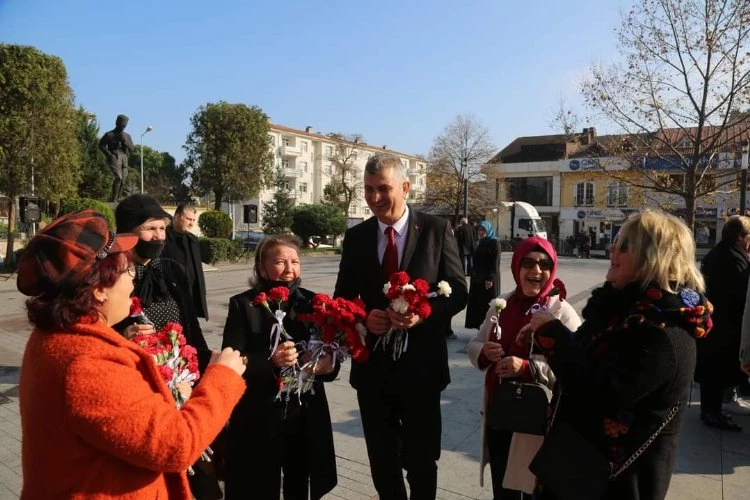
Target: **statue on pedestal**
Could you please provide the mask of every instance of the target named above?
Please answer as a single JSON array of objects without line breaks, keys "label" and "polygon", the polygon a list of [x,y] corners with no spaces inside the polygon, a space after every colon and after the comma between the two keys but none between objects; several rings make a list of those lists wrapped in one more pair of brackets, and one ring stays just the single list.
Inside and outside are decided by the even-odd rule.
[{"label": "statue on pedestal", "polygon": [[115,177],[112,188],[111,201],[117,202],[127,175],[128,169],[128,155],[134,148],[131,136],[124,131],[128,122],[128,117],[122,114],[117,116],[115,128],[105,133],[102,137],[99,143],[100,148],[107,158],[109,167]]}]

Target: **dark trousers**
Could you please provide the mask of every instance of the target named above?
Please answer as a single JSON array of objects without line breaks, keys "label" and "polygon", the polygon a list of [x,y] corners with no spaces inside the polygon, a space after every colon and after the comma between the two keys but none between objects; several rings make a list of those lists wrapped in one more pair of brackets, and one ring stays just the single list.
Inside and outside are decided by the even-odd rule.
[{"label": "dark trousers", "polygon": [[[309,496],[309,469],[307,464],[308,454],[305,447],[306,439],[302,431],[302,416],[298,414],[294,418],[283,423],[280,435],[260,440],[244,433],[230,432],[229,455],[227,461],[227,474],[225,486],[225,500],[257,499],[262,500],[278,500],[283,487],[284,500],[307,500]],[[281,480],[281,470],[283,469],[283,486]]]},{"label": "dark trousers", "polygon": [[503,488],[503,481],[506,470],[512,435],[513,433],[509,431],[498,431],[487,427],[486,432],[486,437],[488,445],[493,489],[493,498],[496,500],[505,500],[509,499],[518,500],[531,500],[532,496],[522,492]]},{"label": "dark trousers", "polygon": [[704,381],[700,383],[700,396],[701,414],[721,414],[722,410],[723,397],[725,388],[725,384],[719,383],[715,381]]},{"label": "dark trousers", "polygon": [[380,498],[390,500],[403,500],[407,498],[402,469],[407,471],[411,500],[432,500],[436,499],[437,479],[437,461],[440,457],[441,441],[440,391],[394,391],[371,389],[359,389],[357,394],[373,481]]},{"label": "dark trousers", "polygon": [[460,254],[461,258],[465,276],[470,276],[473,272],[473,264],[472,253],[466,254],[462,253]]}]

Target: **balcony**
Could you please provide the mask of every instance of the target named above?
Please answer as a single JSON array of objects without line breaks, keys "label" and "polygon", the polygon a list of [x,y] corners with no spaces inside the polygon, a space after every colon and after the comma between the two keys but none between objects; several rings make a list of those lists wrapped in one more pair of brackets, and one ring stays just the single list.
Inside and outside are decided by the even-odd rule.
[{"label": "balcony", "polygon": [[303,154],[300,149],[301,148],[289,146],[280,146],[280,153],[281,157],[299,157]]},{"label": "balcony", "polygon": [[303,172],[301,168],[298,168],[288,167],[283,169],[284,176],[286,177],[293,178],[297,178],[303,176]]}]

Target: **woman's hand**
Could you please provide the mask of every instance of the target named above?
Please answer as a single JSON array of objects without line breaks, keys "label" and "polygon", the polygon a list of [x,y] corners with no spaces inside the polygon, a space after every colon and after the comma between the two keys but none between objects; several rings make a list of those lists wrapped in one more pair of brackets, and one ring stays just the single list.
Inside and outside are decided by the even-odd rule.
[{"label": "woman's hand", "polygon": [[[318,359],[317,363],[315,365],[313,373],[322,375],[331,373],[334,369],[334,360],[332,355],[328,352],[324,352]],[[312,351],[306,351],[303,357],[305,363],[309,362],[312,357]]]},{"label": "woman's hand", "polygon": [[290,341],[285,341],[277,346],[277,347],[271,358],[272,365],[278,368],[291,367],[297,362],[298,356],[297,350],[294,342]]},{"label": "woman's hand", "polygon": [[132,324],[125,328],[123,333],[126,339],[131,340],[138,334],[154,334],[155,330],[154,325],[150,324]]},{"label": "woman's hand", "polygon": [[520,376],[522,372],[524,364],[524,359],[514,356],[509,356],[500,360],[495,367],[495,372],[498,377],[505,378],[511,378]]},{"label": "woman's hand", "polygon": [[209,362],[209,366],[214,363],[226,366],[231,369],[240,376],[246,371],[247,358],[241,355],[239,351],[228,347],[219,352],[213,351]]},{"label": "woman's hand", "polygon": [[185,400],[189,399],[192,393],[192,386],[187,382],[179,382],[174,385],[180,394]]},{"label": "woman's hand", "polygon": [[532,332],[534,332],[542,326],[547,323],[556,319],[549,311],[544,310],[540,310],[532,314],[530,321],[528,325]]},{"label": "woman's hand", "polygon": [[489,362],[493,363],[501,359],[504,354],[504,351],[501,344],[494,342],[488,341],[484,343],[482,348],[482,352]]}]

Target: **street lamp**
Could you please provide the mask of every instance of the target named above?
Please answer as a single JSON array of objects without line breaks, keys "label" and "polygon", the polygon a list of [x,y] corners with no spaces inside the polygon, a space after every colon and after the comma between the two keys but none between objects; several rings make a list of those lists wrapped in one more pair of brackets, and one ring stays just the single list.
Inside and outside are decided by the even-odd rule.
[{"label": "street lamp", "polygon": [[143,156],[143,139],[144,135],[153,130],[153,128],[150,124],[140,136],[140,191],[142,195],[144,191],[144,179]]},{"label": "street lamp", "polygon": [[748,158],[750,146],[750,141],[744,143],[742,152],[741,161],[741,171],[740,204],[740,215],[744,216],[746,211],[746,199],[748,168]]}]

